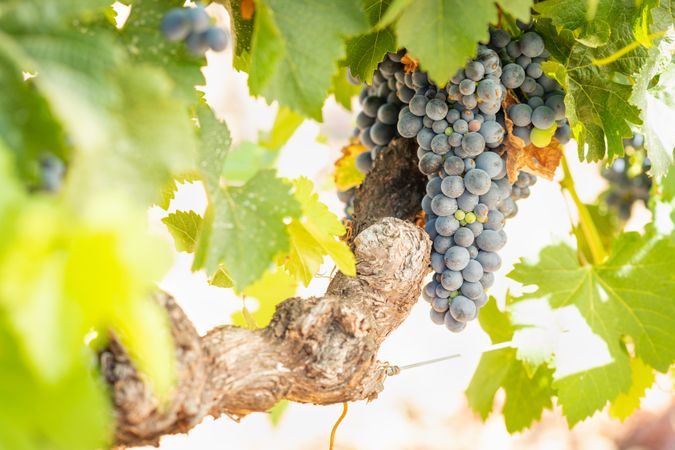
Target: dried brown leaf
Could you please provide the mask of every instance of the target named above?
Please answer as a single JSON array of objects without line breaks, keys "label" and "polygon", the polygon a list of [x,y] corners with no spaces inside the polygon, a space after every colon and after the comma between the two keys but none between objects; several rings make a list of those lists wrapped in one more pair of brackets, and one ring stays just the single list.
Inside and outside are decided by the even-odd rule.
[{"label": "dried brown leaf", "polygon": [[405,64],[404,65],[404,71],[407,73],[415,72],[419,66],[419,62],[407,54],[401,58],[401,63]]},{"label": "dried brown leaf", "polygon": [[504,144],[507,154],[506,166],[508,179],[511,183],[515,182],[518,176],[518,172],[522,170],[533,175],[542,177],[551,180],[562,158],[562,145],[554,136],[548,146],[540,148],[530,143],[527,147],[524,141],[513,134],[513,122],[509,117],[507,111],[510,106],[519,102],[517,98],[510,89],[508,92],[502,104],[502,108],[504,112],[507,135]]}]

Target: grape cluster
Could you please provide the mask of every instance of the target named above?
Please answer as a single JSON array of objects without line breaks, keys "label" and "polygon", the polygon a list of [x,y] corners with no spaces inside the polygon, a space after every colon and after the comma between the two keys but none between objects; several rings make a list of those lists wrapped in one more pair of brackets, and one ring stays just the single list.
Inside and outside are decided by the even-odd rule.
[{"label": "grape cluster", "polygon": [[[494,282],[494,274],[502,265],[498,252],[506,243],[505,220],[517,214],[516,201],[529,196],[529,189],[537,181],[535,176],[521,172],[514,184],[509,183],[506,172],[504,139],[507,133],[507,117],[514,122],[513,134],[523,139],[526,145],[546,147],[554,136],[563,143],[569,140],[570,131],[565,117],[564,94],[557,83],[543,74],[541,64],[549,55],[540,36],[530,30],[515,40],[505,30],[492,30],[490,44],[478,46],[477,56],[456,73],[444,88],[437,86],[422,72],[406,73],[397,77],[398,96],[406,105],[400,110],[397,130],[402,137],[417,139],[419,168],[429,179],[422,205],[426,218],[426,230],[433,242],[431,261],[434,277],[423,289],[423,296],[431,305],[431,320],[455,332],[463,330],[467,322],[476,318],[479,310],[487,301],[486,291]],[[508,89],[518,101],[503,112]]]},{"label": "grape cluster", "polygon": [[[357,157],[357,169],[367,173],[380,153],[396,137],[415,139],[418,145],[418,168],[429,179],[422,203],[426,221],[425,228],[433,242],[431,263],[434,277],[423,289],[423,296],[431,305],[431,320],[455,332],[461,331],[487,301],[486,290],[494,284],[494,274],[502,265],[498,252],[506,243],[505,220],[518,214],[517,201],[528,197],[537,178],[521,171],[514,183],[509,182],[506,169],[507,148],[504,143],[511,121],[513,134],[523,140],[526,146],[547,147],[554,137],[563,144],[569,141],[571,132],[565,116],[564,93],[556,81],[543,74],[542,64],[549,56],[542,39],[526,25],[520,24],[524,33],[515,39],[505,30],[491,30],[489,43],[478,47],[477,56],[456,73],[445,87],[437,86],[423,71],[413,70],[402,62],[405,51],[387,55],[375,72],[372,86],[365,85],[360,96],[362,110],[357,117],[355,134],[369,150]],[[345,203],[348,218],[353,211],[353,190],[338,194]]]},{"label": "grape cluster", "polygon": [[[397,80],[404,72],[404,65],[400,62],[405,52],[401,51],[396,53],[389,53],[374,72],[372,86],[364,85],[359,98],[361,109],[356,118],[357,133],[360,141],[369,151],[361,154],[357,157],[356,166],[359,170],[365,173],[369,172],[378,155],[384,151],[393,138],[399,137],[396,127],[400,110],[403,106],[403,102],[398,97],[403,94],[397,87]],[[354,80],[357,84],[359,80]]]},{"label": "grape cluster", "polygon": [[174,8],[167,12],[163,18],[160,25],[160,30],[166,39],[173,42],[180,41],[184,41],[187,48],[190,53],[196,56],[203,56],[208,49],[218,52],[226,49],[229,41],[228,34],[222,28],[211,25],[210,19],[205,9],[201,5],[193,8],[186,7],[182,8]]},{"label": "grape cluster", "polygon": [[627,221],[630,217],[634,202],[642,201],[646,205],[649,199],[649,195],[652,185],[652,181],[648,173],[651,167],[649,159],[645,157],[642,150],[644,143],[644,137],[636,133],[631,139],[624,139],[624,148],[627,156],[615,159],[611,166],[602,170],[601,174],[609,183],[609,188],[603,195],[606,205],[617,214],[620,220]]}]

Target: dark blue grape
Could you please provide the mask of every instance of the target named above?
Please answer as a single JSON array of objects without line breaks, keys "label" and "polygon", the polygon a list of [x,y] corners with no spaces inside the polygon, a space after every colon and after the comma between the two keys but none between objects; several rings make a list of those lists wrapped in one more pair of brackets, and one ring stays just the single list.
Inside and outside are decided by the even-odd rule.
[{"label": "dark blue grape", "polygon": [[452,236],[459,227],[459,223],[454,217],[450,216],[445,216],[441,217],[438,217],[435,222],[435,227],[436,231],[439,235],[446,236]]},{"label": "dark blue grape", "polygon": [[477,308],[474,302],[467,298],[463,296],[458,296],[451,300],[449,312],[454,319],[460,322],[466,322],[472,320],[476,317],[477,312]]},{"label": "dark blue grape", "polygon": [[[466,323],[457,321],[451,314],[449,311],[444,314],[443,322],[449,331],[457,333],[461,331],[466,327]],[[435,322],[436,318],[431,319]],[[431,310],[434,312],[436,311]]]},{"label": "dark blue grape", "polygon": [[356,159],[355,164],[358,170],[364,173],[367,173],[371,170],[373,161],[370,152],[365,152],[358,155]]},{"label": "dark blue grape", "polygon": [[481,263],[473,259],[470,259],[466,267],[462,271],[463,279],[469,282],[478,282],[482,278],[484,271]]},{"label": "dark blue grape", "polygon": [[525,71],[520,65],[511,63],[507,65],[503,68],[503,72],[501,78],[502,83],[506,88],[513,89],[520,87],[525,79]]},{"label": "dark blue grape", "polygon": [[392,138],[395,137],[396,132],[393,126],[385,124],[381,122],[377,122],[370,127],[370,135],[371,139],[375,144],[379,145],[384,146],[388,145]]},{"label": "dark blue grape", "polygon": [[229,37],[227,33],[222,29],[218,27],[211,27],[205,32],[206,36],[205,37],[210,49],[216,52],[220,52],[224,51],[227,47],[229,42]]},{"label": "dark blue grape", "polygon": [[397,129],[399,133],[402,137],[408,138],[412,138],[416,136],[418,132],[422,129],[423,125],[421,118],[412,114],[411,112],[400,117],[397,124]]},{"label": "dark blue grape", "polygon": [[423,174],[430,175],[437,172],[442,168],[443,160],[442,156],[431,152],[424,155],[419,161],[418,167]]},{"label": "dark blue grape", "polygon": [[533,32],[525,32],[522,36],[519,42],[520,44],[520,48],[523,54],[531,58],[541,55],[544,50],[544,44],[543,40],[537,33]]},{"label": "dark blue grape", "polygon": [[174,8],[167,12],[160,23],[160,31],[167,40],[172,41],[177,41],[184,40],[189,34],[192,28],[192,23],[186,8]]}]

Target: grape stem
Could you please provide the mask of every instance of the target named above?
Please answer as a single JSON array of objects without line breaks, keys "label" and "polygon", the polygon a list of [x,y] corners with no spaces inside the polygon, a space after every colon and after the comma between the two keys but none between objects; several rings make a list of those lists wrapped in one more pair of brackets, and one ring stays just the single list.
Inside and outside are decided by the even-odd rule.
[{"label": "grape stem", "polygon": [[[607,252],[602,243],[599,233],[591,216],[586,206],[580,199],[576,191],[574,181],[564,152],[561,160],[563,171],[563,178],[560,183],[562,190],[568,192],[574,203],[578,211],[579,219],[579,227],[588,245],[591,255],[591,263],[595,265],[602,263],[607,258]],[[577,244],[578,252],[581,252],[581,245]]]}]

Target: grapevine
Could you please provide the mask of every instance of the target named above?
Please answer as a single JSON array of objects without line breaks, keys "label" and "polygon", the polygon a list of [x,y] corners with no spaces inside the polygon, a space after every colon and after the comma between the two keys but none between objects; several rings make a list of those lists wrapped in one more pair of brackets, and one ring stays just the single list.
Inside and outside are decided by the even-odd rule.
[{"label": "grapevine", "polygon": [[[595,429],[618,448],[654,445],[625,437],[633,427],[660,437],[642,422],[666,423],[667,416],[654,405],[670,403],[675,347],[675,11],[672,0],[540,0],[472,2],[453,0],[214,0],[17,0],[0,2],[0,426],[0,449],[81,450],[165,445],[171,437],[199,427],[209,415],[222,422],[258,413],[276,427],[307,420],[320,406],[342,405],[343,413],[334,426],[304,427],[303,442],[324,442],[333,448],[413,448],[481,440],[485,430],[495,448],[514,447],[510,439],[550,415],[523,442],[547,449],[538,436],[554,436],[588,448],[583,436]],[[390,403],[375,402],[385,389],[409,412],[434,410],[435,418],[415,414],[415,426],[428,431],[429,420],[449,424],[430,433],[408,433],[408,425],[368,440],[354,431],[351,418],[368,413],[376,420]],[[299,448],[302,442],[272,442],[289,433],[256,434],[257,446]],[[429,383],[404,383],[426,370]],[[569,426],[587,422],[579,434],[557,428]],[[196,434],[178,439],[192,449]],[[374,400],[371,410],[348,404]],[[230,432],[216,420],[209,429]]]}]

